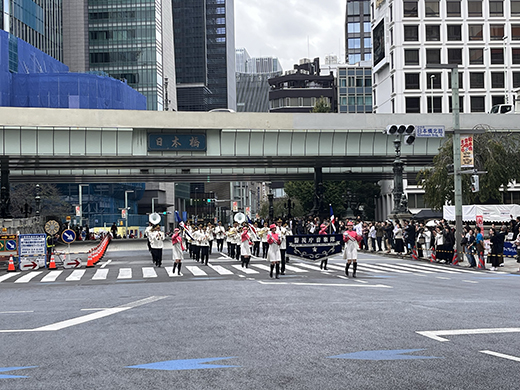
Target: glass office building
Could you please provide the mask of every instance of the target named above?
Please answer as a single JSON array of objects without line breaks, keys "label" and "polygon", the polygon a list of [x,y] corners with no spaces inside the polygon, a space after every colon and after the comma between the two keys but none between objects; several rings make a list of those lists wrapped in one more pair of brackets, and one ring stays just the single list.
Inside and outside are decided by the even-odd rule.
[{"label": "glass office building", "polygon": [[371,23],[370,0],[347,0],[346,9],[346,25],[345,29],[346,51],[346,63],[352,65],[362,61],[370,61],[372,57]]},{"label": "glass office building", "polygon": [[[165,105],[165,79],[168,78],[170,85],[175,85],[175,71],[173,45],[173,32],[171,0],[88,0],[89,61],[89,71],[104,71],[114,78],[126,80],[129,85],[147,97],[147,110],[163,110]],[[170,88],[167,92],[169,101],[168,108],[175,110],[177,106],[175,88]]]},{"label": "glass office building", "polygon": [[62,45],[62,23],[61,0],[2,0],[2,17],[0,28],[21,39],[61,62],[63,58]]}]

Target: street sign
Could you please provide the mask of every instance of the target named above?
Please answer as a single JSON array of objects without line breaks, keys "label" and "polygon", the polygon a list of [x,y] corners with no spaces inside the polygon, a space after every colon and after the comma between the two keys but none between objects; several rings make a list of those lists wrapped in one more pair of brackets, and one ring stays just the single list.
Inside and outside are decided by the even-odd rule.
[{"label": "street sign", "polygon": [[63,267],[67,269],[74,268],[80,268],[82,264],[81,260],[80,259],[77,259],[73,260],[69,260],[64,262]]},{"label": "street sign", "polygon": [[59,232],[60,224],[55,220],[50,220],[45,224],[44,228],[45,232],[49,234],[49,235],[53,235]]},{"label": "street sign", "polygon": [[46,255],[46,234],[19,234],[19,254],[21,257],[25,256]]},{"label": "street sign", "polygon": [[64,230],[61,237],[64,242],[68,244],[69,244],[75,241],[76,239],[76,234],[73,230],[69,229],[65,230]]},{"label": "street sign", "polygon": [[81,217],[81,210],[80,206],[75,206],[75,212],[77,217]]},{"label": "street sign", "polygon": [[32,261],[22,260],[20,263],[20,270],[24,271],[29,270],[34,270],[39,268],[39,266],[38,262],[34,261]]},{"label": "street sign", "polygon": [[443,125],[437,125],[439,126],[431,125],[418,125],[420,126],[416,126],[416,137],[419,138],[444,138],[445,136],[445,126]]},{"label": "street sign", "polygon": [[5,244],[5,247],[7,251],[13,251],[17,250],[17,244],[16,240],[7,240]]}]

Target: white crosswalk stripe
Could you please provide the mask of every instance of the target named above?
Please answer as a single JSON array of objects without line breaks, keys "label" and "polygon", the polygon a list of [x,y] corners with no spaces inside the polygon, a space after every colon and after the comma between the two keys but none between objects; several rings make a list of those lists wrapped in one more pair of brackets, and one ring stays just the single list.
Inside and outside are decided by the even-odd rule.
[{"label": "white crosswalk stripe", "polygon": [[64,272],[60,270],[53,270],[55,271],[51,271],[46,275],[42,278],[40,282],[46,283],[47,282],[55,282],[58,277]]},{"label": "white crosswalk stripe", "polygon": [[216,271],[218,274],[223,275],[233,275],[234,273],[223,267],[218,265],[211,265],[210,263],[209,267]]},{"label": "white crosswalk stripe", "polygon": [[130,268],[120,268],[119,271],[117,279],[131,279],[132,277],[132,269]]},{"label": "white crosswalk stripe", "polygon": [[37,276],[43,272],[41,271],[35,271],[26,274],[17,279],[14,283],[27,283]]},{"label": "white crosswalk stripe", "polygon": [[0,276],[0,282],[2,282],[8,279],[9,279],[14,276],[18,274],[15,273],[10,273]]},{"label": "white crosswalk stripe", "polygon": [[104,268],[102,269],[98,269],[92,278],[92,280],[106,280],[108,275],[109,269]]},{"label": "white crosswalk stripe", "polygon": [[285,266],[286,270],[293,271],[291,272],[306,273],[310,271],[304,269],[298,268],[294,266],[291,265],[287,265]]},{"label": "white crosswalk stripe", "polygon": [[64,280],[69,281],[78,281],[82,278],[86,271],[87,270],[75,270]]},{"label": "white crosswalk stripe", "polygon": [[270,266],[263,264],[251,264],[249,265],[266,271],[270,271]]},{"label": "white crosswalk stripe", "polygon": [[242,265],[233,265],[233,267],[240,271],[245,273],[248,274],[258,274],[259,272],[250,268],[246,268],[241,266]]},{"label": "white crosswalk stripe", "polygon": [[186,266],[186,269],[191,272],[194,276],[207,276],[207,273],[201,269],[197,266]]},{"label": "white crosswalk stripe", "polygon": [[403,265],[398,265],[390,264],[392,265],[379,263],[378,265],[383,267],[387,267],[393,270],[398,270],[410,273],[413,272],[430,274],[435,272],[433,272],[429,270],[427,270],[415,268],[411,264]]},{"label": "white crosswalk stripe", "polygon": [[403,273],[408,274],[413,272],[407,270],[401,269],[404,267],[399,267],[394,265],[388,264],[378,264],[379,267],[383,267],[384,269],[388,269],[392,271],[392,272]]},{"label": "white crosswalk stripe", "polygon": [[142,272],[143,278],[155,278],[158,276],[154,268],[152,267],[142,267]]}]

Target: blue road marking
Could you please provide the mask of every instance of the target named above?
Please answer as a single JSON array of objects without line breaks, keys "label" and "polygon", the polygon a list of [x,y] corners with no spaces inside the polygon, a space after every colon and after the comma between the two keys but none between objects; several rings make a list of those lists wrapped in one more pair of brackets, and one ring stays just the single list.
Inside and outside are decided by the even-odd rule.
[{"label": "blue road marking", "polygon": [[407,349],[403,350],[387,350],[365,351],[350,353],[334,356],[330,356],[329,358],[347,359],[356,360],[371,360],[375,361],[388,360],[405,360],[428,359],[437,359],[442,357],[410,355],[402,355],[405,354],[419,351],[423,351],[425,349]]},{"label": "blue road marking", "polygon": [[[0,372],[6,372],[20,370],[31,368],[35,368],[38,366],[29,366],[25,367],[0,367]],[[27,376],[6,375],[1,374],[0,375],[0,379],[17,378],[27,378]]]},{"label": "blue road marking", "polygon": [[130,366],[125,368],[132,368],[173,371],[176,370],[186,370],[203,369],[220,368],[239,367],[241,366],[224,365],[204,364],[215,361],[231,359],[237,357],[223,357],[219,358],[192,359],[174,360],[153,363],[140,365]]}]

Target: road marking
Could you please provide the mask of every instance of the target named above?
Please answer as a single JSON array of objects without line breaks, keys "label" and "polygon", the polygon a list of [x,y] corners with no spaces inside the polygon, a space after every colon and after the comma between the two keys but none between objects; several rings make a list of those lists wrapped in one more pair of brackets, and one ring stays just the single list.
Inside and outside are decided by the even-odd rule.
[{"label": "road marking", "polygon": [[317,286],[340,287],[359,287],[382,288],[394,288],[386,285],[378,284],[374,285],[366,284],[357,284],[323,283],[315,283],[293,282],[274,282],[257,281],[261,284],[270,285],[287,285],[310,286]]},{"label": "road marking", "polygon": [[436,277],[436,278],[444,280],[451,280],[451,278],[443,277]]},{"label": "road marking", "polygon": [[0,330],[0,333],[32,332],[47,331],[58,331],[73,326],[81,324],[105,317],[118,313],[143,305],[157,301],[166,298],[166,296],[153,296],[151,297],[121,305],[117,307],[104,309],[97,312],[67,320],[32,329],[6,330]]},{"label": "road marking", "polygon": [[207,273],[199,268],[200,267],[194,266],[186,266],[186,270],[187,269],[195,276],[207,276]]},{"label": "road marking", "polygon": [[479,283],[476,281],[466,280],[462,280],[462,282],[470,283],[477,284]]},{"label": "road marking", "polygon": [[128,368],[149,369],[156,370],[165,370],[169,371],[180,370],[192,370],[209,369],[218,368],[241,367],[239,366],[224,365],[208,364],[204,364],[221,360],[233,359],[237,357],[222,357],[220,358],[190,359],[176,360],[165,361],[153,363],[131,366],[125,367]]},{"label": "road marking", "polygon": [[[413,267],[420,267],[424,269],[429,269],[438,273],[446,273],[455,274],[459,273],[459,272],[452,270],[444,269],[443,267],[434,265],[413,265]],[[400,264],[403,265],[405,264]]]},{"label": "road marking", "polygon": [[18,314],[29,313],[33,313],[34,311],[30,310],[32,311],[6,311],[0,312],[0,314]]},{"label": "road marking", "polygon": [[[371,272],[380,273],[389,273],[389,271],[393,271],[394,270],[389,270],[383,267],[377,266],[377,265],[362,263],[361,267],[366,269]],[[401,271],[404,272],[408,272],[406,271]]]},{"label": "road marking", "polygon": [[87,270],[75,270],[64,280],[69,281],[78,281],[82,278],[86,271]]},{"label": "road marking", "polygon": [[305,273],[309,272],[309,271],[292,266],[288,265],[286,265],[285,268],[290,271],[298,273]]},{"label": "road marking", "polygon": [[389,264],[378,263],[378,266],[381,266],[387,268],[389,271],[401,273],[413,273],[410,271],[404,270],[403,271],[401,267]]},{"label": "road marking", "polygon": [[520,333],[520,328],[490,328],[486,329],[471,329],[451,330],[429,331],[417,331],[416,333],[435,340],[442,342],[449,341],[449,340],[440,336],[466,335],[488,334],[509,333]]},{"label": "road marking", "polygon": [[506,359],[515,361],[520,362],[520,357],[517,357],[500,353],[487,350],[482,350],[484,351],[479,351],[479,352],[490,355]]},{"label": "road marking", "polygon": [[104,268],[109,264],[113,261],[112,260],[108,260],[100,266],[100,268]]},{"label": "road marking", "polygon": [[[241,267],[241,265],[231,265],[238,270],[243,272],[247,274],[258,274],[259,272],[255,270],[249,268]],[[242,276],[244,275],[240,275],[238,276]]]},{"label": "road marking", "polygon": [[209,264],[209,267],[216,271],[218,274],[223,275],[233,275],[233,272],[221,266],[217,265],[213,265]]},{"label": "road marking", "polygon": [[34,271],[36,272],[31,272],[21,277],[15,281],[13,282],[16,283],[27,283],[37,276],[43,272],[41,271]]},{"label": "road marking", "polygon": [[106,280],[109,270],[107,269],[98,269],[92,278],[92,280]]},{"label": "road marking", "polygon": [[120,268],[119,271],[117,279],[131,279],[132,277],[132,269],[130,268]]},{"label": "road marking", "polygon": [[0,276],[0,282],[2,282],[18,274],[15,273],[10,273]]},{"label": "road marking", "polygon": [[42,278],[40,282],[44,283],[49,282],[55,282],[58,277],[64,272],[60,270],[54,270],[56,271],[51,271],[46,275]]},{"label": "road marking", "polygon": [[418,272],[430,274],[434,273],[434,271],[426,270],[423,268],[422,268],[419,266],[411,264],[404,264],[400,263],[399,266],[407,267],[408,268],[412,271],[416,271]]},{"label": "road marking", "polygon": [[154,268],[152,267],[142,267],[142,270],[143,278],[155,278],[158,276]]},{"label": "road marking", "polygon": [[270,266],[268,266],[264,264],[251,264],[251,266],[264,270],[270,272]]},{"label": "road marking", "polygon": [[317,266],[312,265],[303,263],[298,263],[298,266],[310,269],[317,271],[322,271],[322,269],[321,269]]}]

